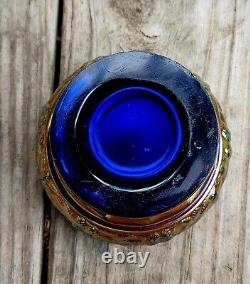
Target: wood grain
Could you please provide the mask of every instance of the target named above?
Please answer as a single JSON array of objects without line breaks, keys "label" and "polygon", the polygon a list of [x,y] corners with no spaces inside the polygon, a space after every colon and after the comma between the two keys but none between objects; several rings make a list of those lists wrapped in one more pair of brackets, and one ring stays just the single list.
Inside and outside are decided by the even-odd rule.
[{"label": "wood grain", "polygon": [[53,86],[57,11],[57,1],[9,1],[1,0],[0,5],[0,140],[0,204],[0,283],[39,283],[41,278],[43,242],[43,194],[36,170],[36,138],[38,121],[42,105],[46,102],[52,91]]},{"label": "wood grain", "polygon": [[[250,0],[213,0],[209,1],[197,0],[170,1],[162,0],[72,0],[59,2],[63,13],[61,50],[57,50],[57,56],[60,60],[60,67],[55,70],[61,81],[84,62],[99,56],[121,51],[134,50],[149,50],[167,56],[178,61],[199,75],[208,82],[222,106],[232,133],[233,155],[228,175],[218,202],[209,211],[195,226],[168,242],[151,247],[133,246],[124,247],[97,240],[73,229],[52,206],[51,213],[48,262],[43,264],[48,267],[48,274],[43,277],[50,283],[172,283],[209,283],[227,284],[234,283],[250,283],[250,150]],[[53,67],[55,56],[55,38],[57,5],[56,1],[32,1],[12,7],[9,1],[1,1],[0,81],[1,99],[0,174],[1,178],[0,237],[0,282],[9,283],[39,282],[41,278],[42,256],[42,232],[43,216],[42,195],[37,184],[33,147],[39,110],[52,88]],[[108,250],[112,252],[116,247],[124,251],[150,251],[150,256],[145,268],[139,268],[135,265],[113,263],[106,265],[101,261],[101,254]]]},{"label": "wood grain", "polygon": [[[124,250],[147,251],[151,252],[146,268],[140,269],[136,266],[126,264],[122,265],[110,264],[106,266],[100,262],[100,253],[106,249],[107,243],[92,240],[83,234],[74,232],[68,224],[55,211],[52,225],[54,233],[51,266],[50,283],[76,280],[76,283],[97,283],[101,282],[112,283],[241,283],[248,280],[247,254],[246,221],[250,219],[246,212],[247,204],[247,186],[249,161],[247,148],[249,143],[249,34],[249,19],[247,18],[250,2],[217,1],[70,1],[65,3],[63,25],[61,73],[62,79],[83,62],[94,57],[124,50],[151,50],[175,59],[203,77],[210,85],[222,104],[232,130],[235,162],[231,166],[228,178],[219,201],[201,221],[189,231],[169,242],[152,247],[127,247],[108,245],[110,252],[115,246]],[[60,274],[58,270],[65,272]]]}]

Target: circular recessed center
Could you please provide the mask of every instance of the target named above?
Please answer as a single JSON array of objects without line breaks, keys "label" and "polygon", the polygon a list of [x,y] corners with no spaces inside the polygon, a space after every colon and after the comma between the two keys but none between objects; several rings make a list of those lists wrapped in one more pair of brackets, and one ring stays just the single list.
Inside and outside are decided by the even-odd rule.
[{"label": "circular recessed center", "polygon": [[178,157],[181,151],[183,142],[183,132],[181,120],[176,107],[170,99],[164,94],[148,87],[133,86],[122,88],[116,91],[103,100],[94,111],[90,120],[89,129],[89,143],[94,156],[101,165],[107,170],[113,174],[124,177],[141,178],[146,178],[151,177],[171,167]]}]

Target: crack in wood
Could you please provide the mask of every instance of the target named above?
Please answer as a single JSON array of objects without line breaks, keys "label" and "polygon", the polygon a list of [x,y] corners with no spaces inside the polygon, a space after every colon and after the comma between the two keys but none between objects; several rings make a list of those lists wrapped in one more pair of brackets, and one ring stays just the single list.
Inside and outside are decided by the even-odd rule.
[{"label": "crack in wood", "polygon": [[[42,266],[41,279],[41,283],[46,283],[48,282],[49,260],[50,238],[51,222],[51,203],[45,192],[44,193],[44,211],[43,234],[43,245]],[[54,72],[53,89],[53,93],[59,85],[60,77],[61,52],[61,39],[62,35],[63,15],[63,0],[58,0],[58,4],[57,27],[56,36],[55,59]]]}]

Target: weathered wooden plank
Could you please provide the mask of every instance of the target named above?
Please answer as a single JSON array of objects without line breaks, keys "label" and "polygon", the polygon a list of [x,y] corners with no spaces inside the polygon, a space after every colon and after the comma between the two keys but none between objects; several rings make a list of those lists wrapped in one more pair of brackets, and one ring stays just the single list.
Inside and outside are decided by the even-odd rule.
[{"label": "weathered wooden plank", "polygon": [[[67,221],[54,209],[52,209],[52,219],[51,223],[49,261],[48,263],[49,267],[48,271],[49,275],[48,279],[50,283],[103,283],[103,276],[105,279],[105,272],[106,266],[102,264],[100,256],[102,252],[107,250],[107,244],[75,231]],[[85,61],[91,58],[92,48],[91,42],[92,40],[91,15],[89,13],[89,3],[86,1],[65,1],[63,7],[62,45],[61,58],[61,72],[60,77],[62,81],[64,79]]]},{"label": "weathered wooden plank", "polygon": [[1,0],[0,5],[0,140],[0,205],[0,283],[39,283],[41,278],[43,226],[43,194],[36,170],[36,146],[37,126],[41,108],[52,92],[55,48],[55,38],[57,15],[57,1],[9,1]]},{"label": "weathered wooden plank", "polygon": [[[80,232],[75,232],[57,211],[53,210],[50,242],[49,283],[202,283],[247,283],[250,277],[249,250],[250,246],[249,233],[249,175],[249,155],[250,133],[249,125],[250,117],[249,77],[250,59],[250,20],[248,16],[250,11],[250,1],[168,1],[160,0],[136,1],[132,0],[120,1],[110,0],[80,1],[64,1],[63,35],[62,42],[61,80],[83,62],[98,56],[124,50],[150,50],[170,57],[180,62],[203,77],[209,84],[221,103],[226,114],[232,133],[234,155],[227,180],[218,203],[190,230],[167,243],[151,247],[127,247],[112,245],[105,242],[94,240]],[[112,251],[116,246],[124,251],[149,251],[151,254],[145,268],[127,264],[119,265],[112,264],[104,265],[101,261],[101,253],[107,249]]]}]

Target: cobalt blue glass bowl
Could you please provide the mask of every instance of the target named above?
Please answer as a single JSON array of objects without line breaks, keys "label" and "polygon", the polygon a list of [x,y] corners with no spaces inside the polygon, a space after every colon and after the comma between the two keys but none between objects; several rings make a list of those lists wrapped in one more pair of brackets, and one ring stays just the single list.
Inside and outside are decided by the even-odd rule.
[{"label": "cobalt blue glass bowl", "polygon": [[155,185],[165,178],[167,174],[174,171],[179,164],[184,155],[188,127],[185,110],[169,91],[158,85],[141,80],[123,79],[112,79],[96,88],[91,95],[84,101],[79,110],[75,125],[75,138],[79,155],[81,155],[82,164],[85,164],[97,178],[106,184],[111,184],[121,189],[128,190],[140,189]]},{"label": "cobalt blue glass bowl", "polygon": [[169,168],[174,163],[181,151],[183,143],[183,133],[182,124],[177,109],[168,97],[152,88],[145,87],[141,82],[139,86],[130,85],[124,88],[120,88],[111,94],[99,104],[90,119],[89,126],[89,141],[90,146],[93,156],[106,170],[115,175],[122,180],[132,179],[144,180],[156,175]]},{"label": "cobalt blue glass bowl", "polygon": [[212,95],[208,86],[183,66],[165,57],[150,53],[140,52],[126,52],[103,57],[83,66],[61,84],[48,104],[41,121],[39,136],[39,166],[46,189],[53,202],[72,223],[90,233],[121,243],[154,243],[168,238],[182,230],[185,219],[194,222],[197,218],[199,210],[211,201],[224,179],[230,154],[230,136],[218,103]]}]

